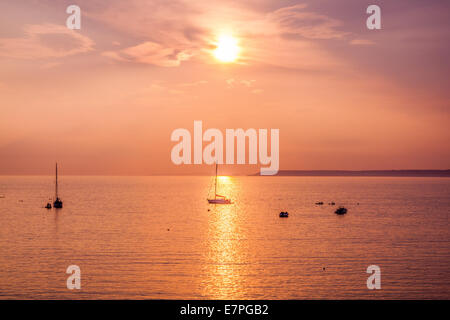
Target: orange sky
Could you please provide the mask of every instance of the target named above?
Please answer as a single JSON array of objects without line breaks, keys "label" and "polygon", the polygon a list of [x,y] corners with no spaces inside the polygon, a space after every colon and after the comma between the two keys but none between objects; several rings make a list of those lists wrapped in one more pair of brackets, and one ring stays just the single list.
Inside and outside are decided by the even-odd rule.
[{"label": "orange sky", "polygon": [[[174,166],[170,158],[170,152],[175,143],[170,141],[171,132],[179,127],[193,130],[193,120],[202,120],[204,128],[255,128],[280,129],[280,169],[342,169],[351,170],[374,169],[446,169],[450,168],[449,89],[449,1],[376,1],[382,9],[382,30],[367,30],[366,25],[366,4],[356,0],[340,1],[227,1],[207,0],[189,1],[173,0],[141,1],[76,1],[82,11],[82,28],[75,31],[66,28],[66,8],[72,1],[2,1],[0,10],[0,174],[52,174],[55,159],[61,164],[62,174],[104,174],[133,175],[210,173],[212,168],[201,166]],[[217,38],[222,33],[232,34],[238,41],[241,51],[237,61],[224,64],[211,55]],[[223,174],[252,173],[259,171],[259,166],[235,166],[223,167]]]}]

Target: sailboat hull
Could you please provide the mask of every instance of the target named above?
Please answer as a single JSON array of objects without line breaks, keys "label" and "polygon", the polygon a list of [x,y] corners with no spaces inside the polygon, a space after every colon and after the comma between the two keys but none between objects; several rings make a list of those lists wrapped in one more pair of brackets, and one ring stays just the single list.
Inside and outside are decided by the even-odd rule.
[{"label": "sailboat hull", "polygon": [[58,197],[54,202],[53,207],[56,208],[62,208],[63,206],[63,204],[61,200],[60,201]]},{"label": "sailboat hull", "polygon": [[227,199],[208,199],[208,203],[211,204],[231,204],[231,200]]}]

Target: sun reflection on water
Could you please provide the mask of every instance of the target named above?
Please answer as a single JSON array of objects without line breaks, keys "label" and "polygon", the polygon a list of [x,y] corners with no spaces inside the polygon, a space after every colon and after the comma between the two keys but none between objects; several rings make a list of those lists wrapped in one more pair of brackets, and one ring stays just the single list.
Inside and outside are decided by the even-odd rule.
[{"label": "sun reflection on water", "polygon": [[228,205],[212,205],[210,209],[208,237],[208,248],[207,261],[204,272],[205,276],[203,283],[203,296],[214,299],[228,299],[232,297],[236,299],[245,295],[245,287],[243,283],[243,275],[247,266],[247,252],[245,235],[240,232],[240,226],[241,220],[239,216],[238,206],[234,202],[238,197],[238,188],[232,177],[226,176],[219,177],[220,187],[220,193],[232,199],[234,204]]}]

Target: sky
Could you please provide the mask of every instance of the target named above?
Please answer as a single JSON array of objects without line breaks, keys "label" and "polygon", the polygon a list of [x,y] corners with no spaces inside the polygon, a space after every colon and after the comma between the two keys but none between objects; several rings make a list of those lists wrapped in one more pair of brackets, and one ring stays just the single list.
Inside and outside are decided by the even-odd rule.
[{"label": "sky", "polygon": [[[175,165],[171,160],[171,151],[176,143],[170,140],[171,132],[183,127],[193,133],[194,120],[202,120],[204,129],[280,129],[280,170],[450,169],[450,85],[449,81],[450,61],[450,3],[446,1],[399,0],[395,1],[327,0],[286,1],[282,0],[217,1],[211,0],[98,1],[94,0],[63,1],[41,0],[27,1],[0,1],[0,175],[52,174],[55,160],[59,162],[62,174],[81,175],[141,175],[208,174],[213,172],[210,165]],[[240,50],[236,61],[225,63],[213,55],[221,35],[231,35],[237,42]],[[81,7],[81,30],[71,30],[66,27],[66,8],[73,3]],[[382,30],[368,30],[366,7],[376,3],[381,9]],[[251,174],[259,171],[259,165],[227,165],[222,168],[222,174]]]}]

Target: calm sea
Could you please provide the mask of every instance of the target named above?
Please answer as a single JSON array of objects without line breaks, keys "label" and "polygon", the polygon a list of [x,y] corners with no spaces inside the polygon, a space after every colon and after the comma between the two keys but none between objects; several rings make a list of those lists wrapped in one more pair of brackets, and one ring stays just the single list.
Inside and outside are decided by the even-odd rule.
[{"label": "calm sea", "polygon": [[[449,224],[450,202],[450,178],[308,177],[232,177],[220,179],[219,192],[232,198],[233,205],[209,205],[206,200],[212,186],[210,177],[61,177],[60,192],[65,208],[48,210],[43,207],[53,195],[53,177],[4,177],[0,178],[0,298],[59,299],[292,299],[387,299],[450,298],[450,231]],[[67,290],[65,269],[70,265],[78,265],[81,270],[81,290]],[[377,264],[381,269],[381,290],[368,290],[366,268]],[[332,201],[349,209],[345,216],[334,215],[335,207],[327,205]],[[290,217],[283,219],[278,217],[279,211],[289,211]],[[324,201],[324,206],[315,206],[316,201]]]}]

